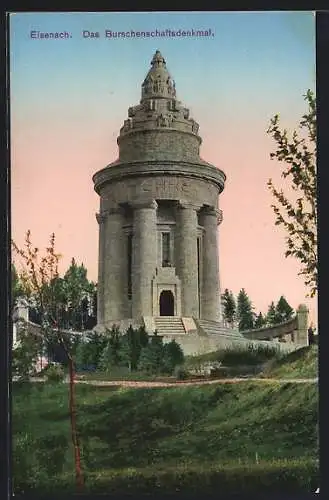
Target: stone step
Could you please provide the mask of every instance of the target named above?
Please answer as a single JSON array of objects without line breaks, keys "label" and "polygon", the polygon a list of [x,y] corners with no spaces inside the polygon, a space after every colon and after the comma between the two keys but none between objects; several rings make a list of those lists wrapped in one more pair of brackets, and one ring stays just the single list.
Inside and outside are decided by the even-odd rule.
[{"label": "stone step", "polygon": [[165,320],[161,319],[163,320],[156,320],[156,324],[161,325],[182,325],[182,321],[180,319],[179,321]]},{"label": "stone step", "polygon": [[156,320],[157,325],[158,324],[162,324],[166,325],[169,324],[174,325],[178,325],[182,324],[181,320],[177,321],[167,320],[169,321],[165,320]]},{"label": "stone step", "polygon": [[225,337],[227,337],[239,339],[244,339],[243,335],[237,330],[233,330],[222,326],[221,323],[209,320],[197,320],[197,322],[202,329],[203,330],[208,334],[216,334],[221,335]]},{"label": "stone step", "polygon": [[159,335],[183,335],[186,333],[181,318],[177,317],[169,316],[163,316],[155,318],[155,326],[157,331]]}]

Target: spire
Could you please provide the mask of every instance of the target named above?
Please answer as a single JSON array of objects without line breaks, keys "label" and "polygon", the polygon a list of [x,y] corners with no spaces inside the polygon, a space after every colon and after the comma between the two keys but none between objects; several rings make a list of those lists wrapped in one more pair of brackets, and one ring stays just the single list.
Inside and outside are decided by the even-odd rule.
[{"label": "spire", "polygon": [[142,85],[142,95],[139,105],[131,106],[128,110],[128,119],[125,120],[118,139],[118,144],[122,142],[127,135],[133,134],[147,130],[158,129],[169,129],[178,132],[184,132],[191,133],[198,137],[198,144],[202,140],[198,134],[199,125],[190,117],[189,112],[176,97],[175,83],[172,79],[166,66],[166,61],[161,53],[158,49],[153,56],[151,62],[151,67],[148,72]]},{"label": "spire", "polygon": [[151,67],[142,85],[142,101],[145,99],[157,97],[171,98],[175,98],[176,96],[175,86],[169,73],[166,66],[166,62],[164,58],[159,50],[157,50],[154,55],[151,62]]},{"label": "spire", "polygon": [[156,50],[156,51],[152,59],[151,64],[153,67],[157,65],[158,66],[164,66],[165,68],[166,62],[159,50]]}]

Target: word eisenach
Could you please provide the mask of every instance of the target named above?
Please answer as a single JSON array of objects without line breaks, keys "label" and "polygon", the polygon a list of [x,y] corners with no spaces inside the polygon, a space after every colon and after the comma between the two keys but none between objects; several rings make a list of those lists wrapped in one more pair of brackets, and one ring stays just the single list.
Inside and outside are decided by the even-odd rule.
[{"label": "word eisenach", "polygon": [[72,36],[71,34],[65,31],[66,32],[45,32],[35,31],[31,31],[30,34],[30,38],[35,39],[57,39],[62,38],[60,39],[67,38],[71,38]]},{"label": "word eisenach", "polygon": [[[195,29],[187,30],[173,30],[168,29],[164,30],[144,31],[136,31],[132,30],[126,31],[121,31],[105,30],[104,35],[105,38],[134,38],[163,37],[205,37],[214,36],[214,32],[210,29],[206,30],[193,30]],[[102,36],[100,32],[94,32],[87,30],[82,31],[83,38],[101,38]]]}]

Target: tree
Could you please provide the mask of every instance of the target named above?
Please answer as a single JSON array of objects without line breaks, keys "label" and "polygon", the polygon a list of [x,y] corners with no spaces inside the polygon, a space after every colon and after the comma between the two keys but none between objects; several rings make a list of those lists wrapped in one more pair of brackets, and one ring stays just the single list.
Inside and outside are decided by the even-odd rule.
[{"label": "tree", "polygon": [[272,301],[268,308],[267,316],[266,317],[266,321],[269,326],[277,324],[277,318],[275,305],[273,301]]},{"label": "tree", "polygon": [[234,296],[232,292],[227,289],[226,288],[223,295],[222,293],[223,309],[223,314],[224,320],[228,323],[233,327],[235,317],[236,313],[236,304]]},{"label": "tree", "polygon": [[257,316],[254,323],[254,328],[256,329],[261,328],[266,325],[266,319],[263,315],[261,311]]},{"label": "tree", "polygon": [[70,267],[65,274],[62,282],[64,302],[64,306],[67,314],[66,321],[71,328],[78,330],[83,330],[87,321],[89,301],[93,299],[95,288],[95,284],[87,279],[87,270],[83,264],[78,265],[74,258],[72,258]]},{"label": "tree", "polygon": [[252,304],[244,288],[242,288],[238,294],[237,303],[237,315],[239,327],[239,331],[248,330],[253,329],[254,317],[252,309]]},{"label": "tree", "polygon": [[26,325],[22,325],[20,332],[18,344],[12,351],[12,372],[14,376],[18,377],[19,380],[23,381],[28,380],[35,365],[37,360],[40,347],[38,339],[36,339],[27,333],[26,329]]},{"label": "tree", "polygon": [[284,296],[281,296],[277,304],[275,309],[276,311],[276,317],[277,323],[282,323],[292,318],[294,311],[294,310],[288,303]]},{"label": "tree", "polygon": [[132,371],[137,370],[140,356],[142,349],[148,345],[148,335],[143,326],[138,329],[134,329],[131,325],[122,339],[120,350],[120,355],[123,363],[129,366],[129,370]]},{"label": "tree", "polygon": [[100,360],[102,353],[108,342],[108,340],[105,336],[93,331],[88,333],[83,341],[79,343],[76,354],[76,366],[82,368],[90,370],[96,370]]},{"label": "tree", "polygon": [[21,259],[22,268],[19,277],[29,297],[34,304],[37,311],[41,319],[41,337],[46,340],[48,344],[55,342],[62,347],[67,356],[69,368],[69,406],[71,426],[71,432],[75,461],[75,467],[77,486],[78,490],[82,489],[84,482],[81,464],[81,458],[79,438],[77,430],[76,419],[76,400],[74,379],[75,375],[75,370],[74,361],[72,353],[72,339],[63,333],[59,326],[60,317],[58,303],[61,303],[63,299],[63,291],[58,270],[58,264],[61,256],[55,250],[55,234],[51,234],[49,246],[46,249],[44,256],[40,257],[39,249],[33,246],[31,240],[31,233],[28,229],[25,239],[25,248],[21,249],[12,240],[12,247],[17,257]]},{"label": "tree", "polygon": [[269,306],[266,318],[267,325],[274,325],[282,323],[289,320],[293,315],[294,311],[292,307],[288,303],[284,297],[285,296],[281,296],[276,306],[272,300],[271,304]]},{"label": "tree", "polygon": [[275,115],[271,120],[267,133],[271,135],[276,143],[276,151],[271,153],[270,157],[284,163],[286,167],[282,172],[283,179],[290,178],[290,186],[297,196],[295,201],[289,200],[287,196],[273,185],[272,178],[268,182],[268,186],[278,205],[271,205],[276,216],[275,225],[282,225],[288,234],[286,238],[287,249],[284,255],[297,258],[302,266],[299,275],[304,276],[305,285],[309,288],[311,298],[316,294],[318,281],[317,232],[317,213],[316,140],[317,136],[316,125],[316,101],[312,91],[308,90],[304,98],[308,106],[308,110],[299,123],[300,133],[293,131],[292,138],[288,138],[287,129],[282,131],[279,127],[279,115]]},{"label": "tree", "polygon": [[122,337],[118,328],[114,325],[111,330],[111,331],[107,333],[106,340],[106,344],[100,356],[98,365],[98,369],[103,372],[109,372],[114,366],[119,366],[122,359]]},{"label": "tree", "polygon": [[162,361],[162,368],[165,373],[172,374],[176,366],[182,365],[184,361],[184,354],[182,349],[180,345],[179,345],[174,338],[172,341],[168,343],[163,346]]},{"label": "tree", "polygon": [[143,347],[141,351],[138,365],[138,369],[147,373],[154,374],[158,374],[162,368],[162,364],[164,349],[162,338],[155,333],[151,338],[151,340],[147,346]]}]

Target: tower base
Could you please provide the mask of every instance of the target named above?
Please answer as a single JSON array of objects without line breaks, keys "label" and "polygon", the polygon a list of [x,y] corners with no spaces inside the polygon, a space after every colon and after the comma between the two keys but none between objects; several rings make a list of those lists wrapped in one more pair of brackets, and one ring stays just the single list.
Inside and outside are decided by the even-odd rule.
[{"label": "tower base", "polygon": [[224,327],[218,322],[191,318],[172,316],[161,316],[157,317],[143,317],[139,322],[135,319],[129,319],[109,321],[106,325],[97,325],[93,330],[100,333],[104,333],[115,325],[119,328],[120,332],[125,333],[129,327],[138,328],[144,326],[149,335],[153,335],[156,330],[158,336],[162,337],[164,343],[168,343],[174,339],[182,348],[185,355],[196,355],[203,354],[226,348],[235,345],[247,344],[250,342],[243,335],[236,330]]}]

